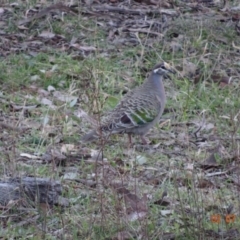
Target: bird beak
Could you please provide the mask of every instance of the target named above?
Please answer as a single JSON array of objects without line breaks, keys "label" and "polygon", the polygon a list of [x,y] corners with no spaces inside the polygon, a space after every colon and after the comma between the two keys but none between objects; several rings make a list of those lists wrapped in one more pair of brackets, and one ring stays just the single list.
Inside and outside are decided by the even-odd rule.
[{"label": "bird beak", "polygon": [[169,69],[169,72],[173,74],[174,74],[178,73],[172,68],[173,69]]},{"label": "bird beak", "polygon": [[165,62],[164,63],[165,68],[168,70],[169,74],[170,73],[176,74],[176,72],[171,65]]}]

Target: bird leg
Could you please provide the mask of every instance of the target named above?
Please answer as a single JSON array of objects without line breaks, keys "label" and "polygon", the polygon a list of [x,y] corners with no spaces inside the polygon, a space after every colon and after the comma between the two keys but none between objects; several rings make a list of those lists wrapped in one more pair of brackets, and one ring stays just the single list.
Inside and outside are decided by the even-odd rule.
[{"label": "bird leg", "polygon": [[132,134],[128,133],[128,138],[130,147],[132,144],[131,135]]},{"label": "bird leg", "polygon": [[[141,140],[142,140],[142,144],[145,145],[147,145],[151,142],[146,138],[144,137],[146,136],[140,136]],[[128,134],[129,146],[132,147],[132,140],[131,135],[129,132]]]}]

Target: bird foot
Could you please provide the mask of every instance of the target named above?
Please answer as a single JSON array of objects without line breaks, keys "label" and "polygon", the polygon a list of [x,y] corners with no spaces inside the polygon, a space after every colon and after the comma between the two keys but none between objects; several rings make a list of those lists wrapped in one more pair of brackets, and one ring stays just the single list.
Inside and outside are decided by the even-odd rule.
[{"label": "bird foot", "polygon": [[135,150],[142,152],[147,151],[152,149],[152,146],[150,145],[137,144],[136,146],[135,144]]},{"label": "bird foot", "polygon": [[142,144],[144,145],[148,145],[152,142],[147,138],[146,138],[143,136],[141,136]]},{"label": "bird foot", "polygon": [[[151,141],[147,138],[143,136],[140,136],[141,140],[142,140],[142,144],[145,145],[149,145]],[[129,141],[128,146],[129,148],[133,148],[133,142],[132,144],[131,134],[128,134],[128,137]]]}]

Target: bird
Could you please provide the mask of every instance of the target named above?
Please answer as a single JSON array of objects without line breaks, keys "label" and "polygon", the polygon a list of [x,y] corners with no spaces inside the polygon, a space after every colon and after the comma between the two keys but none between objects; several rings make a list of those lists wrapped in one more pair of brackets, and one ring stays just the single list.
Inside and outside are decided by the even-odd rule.
[{"label": "bird", "polygon": [[170,73],[176,73],[174,69],[167,62],[163,62],[156,65],[152,70],[148,78],[139,86],[133,89],[123,96],[121,100],[114,109],[109,112],[105,114],[98,127],[85,135],[81,138],[82,142],[90,142],[96,139],[102,138],[103,139],[107,139],[108,136],[112,134],[128,134],[129,144],[132,145],[132,135],[139,135],[141,139],[143,144],[149,144],[145,137],[148,131],[157,123],[158,123],[163,113],[166,101],[166,97],[163,82],[164,77]]}]

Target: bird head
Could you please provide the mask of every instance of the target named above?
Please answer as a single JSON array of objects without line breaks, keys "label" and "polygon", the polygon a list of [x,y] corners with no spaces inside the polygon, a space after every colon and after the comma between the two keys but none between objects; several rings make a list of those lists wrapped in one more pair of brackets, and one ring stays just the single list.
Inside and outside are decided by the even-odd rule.
[{"label": "bird head", "polygon": [[153,68],[153,72],[156,74],[163,75],[167,75],[169,73],[176,73],[176,72],[168,63],[164,62],[163,62],[159,64],[158,64]]}]

